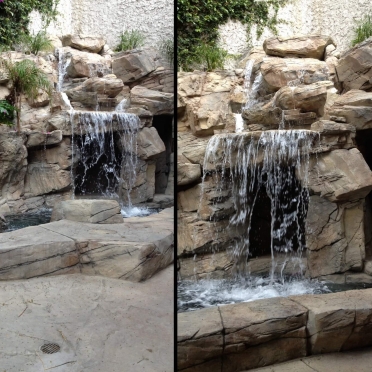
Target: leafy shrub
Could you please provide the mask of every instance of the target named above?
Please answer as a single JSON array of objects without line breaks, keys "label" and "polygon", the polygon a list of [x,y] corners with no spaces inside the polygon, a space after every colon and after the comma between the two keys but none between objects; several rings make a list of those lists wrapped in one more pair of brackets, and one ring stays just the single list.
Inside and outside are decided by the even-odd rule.
[{"label": "leafy shrub", "polygon": [[218,37],[218,27],[226,23],[229,19],[239,21],[247,26],[247,35],[250,36],[250,30],[252,25],[257,25],[257,37],[261,35],[265,27],[267,27],[274,32],[276,32],[276,25],[285,21],[277,19],[277,15],[279,8],[287,2],[287,0],[267,0],[263,1],[251,0],[177,0],[177,59],[178,67],[186,71],[191,69],[195,60],[197,46],[202,42],[212,46],[216,45]]},{"label": "leafy shrub", "polygon": [[224,69],[224,64],[229,54],[225,50],[213,45],[210,45],[203,43],[196,47],[194,60],[196,63],[201,65],[204,69],[208,71],[212,71],[218,69]]},{"label": "leafy shrub", "polygon": [[17,47],[23,52],[28,54],[30,53],[36,55],[41,51],[53,51],[53,45],[51,41],[47,36],[46,31],[39,31],[36,35],[22,34],[19,39]]},{"label": "leafy shrub", "polygon": [[125,51],[135,49],[144,45],[145,37],[142,32],[138,30],[133,30],[129,31],[125,30],[127,31],[123,31],[120,37],[120,41],[118,45],[115,49],[115,51]]},{"label": "leafy shrub", "polygon": [[363,19],[357,23],[357,25],[355,29],[354,30],[355,36],[353,40],[352,41],[352,46],[354,46],[372,36],[372,16],[370,15],[365,15]]},{"label": "leafy shrub", "polygon": [[11,46],[17,41],[20,35],[28,33],[29,15],[33,10],[39,11],[42,17],[43,25],[45,29],[48,26],[52,20],[55,20],[58,13],[56,9],[59,0],[5,0],[0,3],[0,44]]},{"label": "leafy shrub", "polygon": [[160,51],[169,63],[171,65],[173,65],[174,61],[174,40],[172,39],[162,39],[159,46]]},{"label": "leafy shrub", "polygon": [[19,62],[15,62],[3,59],[0,62],[0,67],[4,68],[8,74],[10,79],[12,82],[12,86],[8,101],[12,103],[16,107],[17,127],[19,133],[21,129],[20,125],[21,105],[21,94],[25,94],[29,99],[36,99],[40,89],[44,91],[49,95],[51,95],[52,89],[51,85],[47,77],[37,66],[32,60],[23,60]]},{"label": "leafy shrub", "polygon": [[13,125],[14,113],[16,110],[16,108],[8,102],[5,100],[0,100],[0,124],[5,124],[10,126]]}]

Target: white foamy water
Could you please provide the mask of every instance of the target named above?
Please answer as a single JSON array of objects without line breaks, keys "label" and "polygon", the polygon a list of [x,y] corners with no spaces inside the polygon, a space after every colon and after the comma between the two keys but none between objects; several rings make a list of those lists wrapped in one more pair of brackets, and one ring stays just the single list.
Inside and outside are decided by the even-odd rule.
[{"label": "white foamy water", "polygon": [[121,213],[124,218],[135,217],[142,217],[147,216],[152,214],[157,213],[157,210],[151,209],[144,207],[124,207],[121,209]]},{"label": "white foamy water", "polygon": [[263,299],[277,297],[285,297],[295,295],[327,293],[331,292],[325,283],[316,280],[300,279],[285,281],[276,281],[272,282],[267,278],[253,278],[244,281],[222,280],[181,281],[178,285],[178,312],[190,311],[219,305],[253,301]]},{"label": "white foamy water", "polygon": [[244,124],[243,119],[241,114],[234,114],[235,118],[235,124],[236,122],[235,129],[235,133],[240,133],[242,132],[244,128]]}]

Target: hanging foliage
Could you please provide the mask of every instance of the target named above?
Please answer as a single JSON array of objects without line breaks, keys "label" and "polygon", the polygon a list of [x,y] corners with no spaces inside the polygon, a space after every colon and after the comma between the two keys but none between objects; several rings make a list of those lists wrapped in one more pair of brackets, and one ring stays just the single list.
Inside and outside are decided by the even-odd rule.
[{"label": "hanging foliage", "polygon": [[21,34],[28,34],[29,15],[34,10],[39,11],[42,17],[43,24],[46,28],[52,20],[55,20],[57,13],[56,8],[58,1],[50,0],[0,0],[0,45],[4,45],[9,46],[16,42]]},{"label": "hanging foliage", "polygon": [[257,37],[261,35],[265,27],[267,27],[275,32],[276,26],[279,22],[277,15],[278,10],[287,0],[224,0],[220,1],[216,0],[178,0],[177,5],[177,34],[178,52],[177,56],[178,62],[178,67],[188,70],[192,64],[196,61],[198,45],[202,43],[212,46],[216,46],[218,35],[218,27],[226,22],[230,19],[239,21],[247,26],[248,33],[252,25],[257,25]]}]

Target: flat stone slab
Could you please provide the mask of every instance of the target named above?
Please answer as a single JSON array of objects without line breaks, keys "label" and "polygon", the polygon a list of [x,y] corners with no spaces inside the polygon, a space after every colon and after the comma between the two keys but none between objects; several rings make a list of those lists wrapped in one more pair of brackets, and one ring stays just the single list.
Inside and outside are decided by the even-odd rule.
[{"label": "flat stone slab", "polygon": [[[132,283],[114,279],[81,275],[66,275],[0,283],[1,322],[0,333],[0,357],[2,370],[9,372],[33,372],[48,371],[75,372],[79,371],[142,372],[156,372],[173,371],[174,358],[173,353],[173,267],[169,267],[145,283]],[[46,343],[57,343],[62,350],[54,354],[43,354],[39,348]]]},{"label": "flat stone slab", "polygon": [[98,275],[135,281],[144,281],[174,261],[173,207],[158,214],[145,217],[129,218],[120,224],[108,224],[102,225],[64,220],[1,234],[0,251],[0,280],[33,278],[41,275],[81,273],[92,275]]},{"label": "flat stone slab", "polygon": [[[293,296],[286,298],[275,298],[236,304],[219,306],[211,308],[178,314],[178,370],[188,372],[234,372],[248,370],[306,356],[310,354],[320,354],[353,349],[372,345],[372,288],[335,293],[315,295]],[[314,367],[314,370],[325,371]],[[277,370],[265,369],[271,372]],[[298,372],[302,369],[292,370]],[[307,371],[306,366],[302,371]]]},{"label": "flat stone slab", "polygon": [[119,203],[115,200],[95,200],[83,199],[81,200],[66,200],[60,202],[54,206],[51,221],[58,221],[63,219],[80,222],[85,222],[101,224],[108,224],[123,223],[123,218],[120,211]]},{"label": "flat stone slab", "polygon": [[307,357],[288,362],[257,369],[250,370],[250,372],[312,372],[316,371],[321,372],[335,372],[333,371],[344,372],[356,371],[361,372],[370,372],[372,363],[372,348],[363,348],[365,349],[355,351],[336,353],[331,353]]}]

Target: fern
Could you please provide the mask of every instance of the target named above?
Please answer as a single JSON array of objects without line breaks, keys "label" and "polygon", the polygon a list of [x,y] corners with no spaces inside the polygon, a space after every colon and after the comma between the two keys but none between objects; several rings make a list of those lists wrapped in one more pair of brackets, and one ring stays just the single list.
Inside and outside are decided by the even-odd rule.
[{"label": "fern", "polygon": [[8,102],[5,100],[0,100],[0,124],[5,124],[11,126],[13,125],[14,113],[16,110],[16,108]]},{"label": "fern", "polygon": [[40,31],[35,35],[22,34],[19,39],[18,43],[15,49],[19,49],[21,51],[25,53],[30,53],[36,55],[41,51],[53,51],[53,45],[51,41],[47,36],[46,31]]}]

